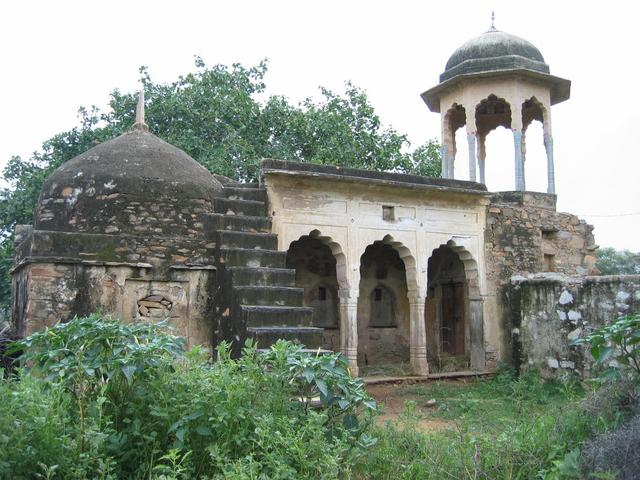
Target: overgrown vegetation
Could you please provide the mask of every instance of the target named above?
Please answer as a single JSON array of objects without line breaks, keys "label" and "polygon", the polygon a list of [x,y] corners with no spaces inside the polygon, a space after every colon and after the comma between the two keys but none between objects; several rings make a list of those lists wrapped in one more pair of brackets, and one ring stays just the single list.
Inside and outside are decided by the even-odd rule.
[{"label": "overgrown vegetation", "polygon": [[[367,454],[357,468],[359,478],[393,479],[546,479],[579,478],[578,445],[595,429],[602,428],[595,419],[584,415],[579,402],[584,393],[579,384],[569,379],[564,382],[549,382],[532,373],[516,378],[511,370],[505,370],[492,380],[478,380],[468,384],[457,382],[436,382],[406,388],[406,392],[420,399],[408,404],[406,413],[399,425],[388,424],[375,430],[374,435],[379,439],[376,447]],[[440,432],[425,432],[420,429],[421,419],[447,420],[451,425]],[[602,412],[603,426],[611,421],[607,412]],[[429,399],[436,399],[437,405],[434,409],[426,406]]]},{"label": "overgrown vegetation", "polygon": [[[0,478],[205,479],[546,479],[634,479],[638,468],[640,393],[636,375],[619,375],[588,384],[570,376],[551,382],[530,371],[519,376],[507,368],[491,379],[433,382],[401,387],[410,399],[399,422],[373,427],[371,422],[378,408],[366,392],[362,381],[351,377],[340,355],[308,355],[290,343],[280,342],[265,353],[248,344],[240,359],[231,359],[228,345],[223,343],[216,350],[217,361],[211,363],[199,348],[184,352],[183,341],[167,332],[165,325],[125,325],[93,315],[37,333],[13,347],[22,350],[23,367],[0,385]],[[637,324],[626,318],[594,332],[585,341],[600,347],[595,356],[616,343],[628,346],[637,333]],[[424,420],[437,421],[442,428],[436,431],[425,430]],[[610,361],[630,353],[620,348],[607,356]]]},{"label": "overgrown vegetation", "polygon": [[600,368],[600,378],[606,379],[622,377],[629,375],[640,384],[640,314],[623,315],[611,324],[602,326],[584,337],[575,341],[573,345],[586,345],[590,347],[590,352],[595,361],[596,366]]},{"label": "overgrown vegetation", "polygon": [[334,479],[344,474],[355,457],[372,442],[365,433],[375,406],[359,380],[350,378],[345,362],[337,355],[310,356],[288,342],[280,342],[265,354],[248,344],[239,360],[230,359],[228,344],[218,346],[216,363],[209,363],[199,348],[183,354],[180,340],[157,325],[125,325],[92,315],[35,334],[20,344],[26,366],[18,372],[19,378],[0,384],[0,478],[117,478],[175,478],[286,479],[307,478]]}]

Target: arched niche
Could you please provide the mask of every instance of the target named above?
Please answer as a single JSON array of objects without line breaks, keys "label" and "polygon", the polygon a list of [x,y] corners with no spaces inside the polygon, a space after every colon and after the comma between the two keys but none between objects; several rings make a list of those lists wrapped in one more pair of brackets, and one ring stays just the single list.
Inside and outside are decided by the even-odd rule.
[{"label": "arched niche", "polygon": [[[401,252],[392,246],[391,238],[376,242],[369,245],[361,257],[360,266],[360,284],[357,320],[358,326],[358,362],[361,367],[375,367],[389,364],[408,363],[410,342],[410,310],[409,312],[407,269],[405,262],[413,257],[401,258]],[[409,262],[410,266],[415,269],[415,262]]]},{"label": "arched niche", "polygon": [[297,241],[292,242],[288,249],[286,262],[287,268],[296,269],[295,286],[304,289],[304,305],[314,307],[313,325],[324,328],[324,338],[323,347],[335,351],[340,351],[340,331],[338,290],[340,288],[337,275],[337,261],[330,246],[320,236],[316,230],[309,235],[300,237]]},{"label": "arched niche", "polygon": [[393,290],[381,283],[374,287],[370,294],[369,302],[370,302],[369,308],[370,312],[369,317],[369,328],[393,328],[397,327],[396,308],[396,299]]},{"label": "arched niche", "polygon": [[469,252],[454,242],[450,241],[434,250],[428,262],[428,280],[425,307],[427,338],[427,350],[432,368],[442,371],[484,367],[484,350],[482,316],[482,302],[479,289],[477,264]]}]

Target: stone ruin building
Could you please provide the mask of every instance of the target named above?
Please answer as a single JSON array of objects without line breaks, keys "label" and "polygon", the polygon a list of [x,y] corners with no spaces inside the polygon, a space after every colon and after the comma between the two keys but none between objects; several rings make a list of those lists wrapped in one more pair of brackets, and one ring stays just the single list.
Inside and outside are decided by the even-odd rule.
[{"label": "stone ruin building", "polygon": [[[191,343],[211,346],[224,339],[234,342],[236,352],[246,338],[254,338],[263,349],[282,337],[308,346],[343,352],[355,374],[359,367],[404,363],[417,375],[450,370],[488,371],[501,360],[559,370],[584,368],[568,341],[578,336],[595,310],[593,323],[606,321],[606,316],[639,308],[640,278],[593,277],[596,247],[591,226],[573,215],[556,211],[551,106],[569,98],[570,81],[552,75],[539,50],[528,41],[492,28],[454,51],[437,85],[421,95],[430,110],[441,114],[443,179],[264,159],[260,184],[239,183],[211,174],[185,153],[149,133],[140,106],[133,130],[95,147],[62,165],[45,182],[38,201],[33,225],[16,227],[16,251],[13,275],[13,321],[21,336],[97,310],[130,322],[167,320]],[[514,191],[489,193],[485,185],[486,135],[500,125],[512,130],[514,143]],[[543,124],[549,186],[546,193],[525,190],[525,134],[533,119]],[[467,130],[469,181],[454,179],[455,133],[460,127]]]}]

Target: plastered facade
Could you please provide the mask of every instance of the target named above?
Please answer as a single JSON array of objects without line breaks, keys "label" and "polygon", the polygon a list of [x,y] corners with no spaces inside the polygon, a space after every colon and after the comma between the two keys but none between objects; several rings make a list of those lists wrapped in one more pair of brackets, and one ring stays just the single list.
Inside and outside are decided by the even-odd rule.
[{"label": "plastered facade", "polygon": [[[486,298],[484,232],[488,200],[484,190],[433,188],[428,186],[382,180],[378,181],[351,177],[346,173],[338,177],[328,174],[294,171],[268,164],[263,170],[263,182],[268,194],[273,233],[277,233],[279,250],[286,251],[291,243],[310,235],[321,240],[330,247],[336,259],[336,273],[339,286],[341,345],[353,369],[358,367],[359,324],[367,307],[360,307],[361,258],[368,246],[378,242],[389,245],[398,253],[405,266],[409,325],[409,360],[414,373],[425,374],[428,370],[426,346],[425,313],[428,262],[434,250],[447,245],[459,251],[464,258],[468,280],[473,283],[473,297],[480,304],[479,315],[483,317],[484,303],[492,301]],[[383,208],[393,208],[393,220],[383,219]],[[498,348],[498,338],[486,337],[481,340]],[[473,361],[471,367],[483,370],[485,366],[483,361]]]}]

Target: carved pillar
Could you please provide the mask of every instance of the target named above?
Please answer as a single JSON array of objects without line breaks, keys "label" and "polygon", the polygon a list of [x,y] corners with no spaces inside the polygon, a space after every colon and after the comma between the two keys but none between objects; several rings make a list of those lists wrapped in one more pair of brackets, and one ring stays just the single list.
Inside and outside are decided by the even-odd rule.
[{"label": "carved pillar", "polygon": [[428,375],[429,372],[427,358],[426,338],[425,309],[425,299],[417,295],[409,295],[410,311],[410,363],[413,373],[417,375]]},{"label": "carved pillar", "polygon": [[358,336],[357,313],[358,298],[350,295],[348,290],[340,290],[340,301],[339,309],[340,315],[340,327],[341,351],[347,360],[351,374],[354,376],[358,376],[358,363],[357,359],[358,353]]},{"label": "carved pillar", "polygon": [[479,176],[479,180],[481,184],[486,184],[485,177],[485,170],[486,148],[486,135],[478,135],[478,158]]},{"label": "carved pillar", "polygon": [[553,145],[553,139],[551,135],[544,134],[544,143],[547,159],[547,175],[548,185],[547,192],[551,194],[555,194],[555,175],[554,168]]}]

